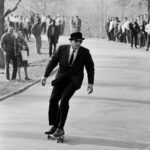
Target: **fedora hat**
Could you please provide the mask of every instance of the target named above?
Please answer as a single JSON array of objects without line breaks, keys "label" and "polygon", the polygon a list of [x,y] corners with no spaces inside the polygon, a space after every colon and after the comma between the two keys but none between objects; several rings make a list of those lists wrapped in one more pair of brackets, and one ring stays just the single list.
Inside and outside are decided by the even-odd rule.
[{"label": "fedora hat", "polygon": [[76,33],[72,33],[70,36],[69,40],[79,39],[83,40],[86,39],[82,37],[82,33],[80,32],[74,32]]}]

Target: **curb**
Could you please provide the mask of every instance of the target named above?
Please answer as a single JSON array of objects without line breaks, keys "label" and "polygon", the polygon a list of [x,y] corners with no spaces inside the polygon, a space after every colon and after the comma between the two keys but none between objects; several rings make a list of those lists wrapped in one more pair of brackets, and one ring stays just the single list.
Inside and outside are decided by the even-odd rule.
[{"label": "curb", "polygon": [[[0,102],[10,97],[18,94],[26,90],[32,86],[40,82],[41,79],[39,79],[35,81],[26,85],[23,87],[15,91],[11,92],[8,94],[1,97],[0,98]],[[59,70],[57,68],[51,73],[50,77],[51,76],[55,73],[57,72],[55,71]]]},{"label": "curb", "polygon": [[20,93],[24,91],[35,84],[41,81],[39,80],[41,79],[39,79],[35,81],[31,83],[30,83],[19,89],[17,91],[11,92],[8,94],[1,97],[0,98],[0,102],[3,101],[3,100],[15,95]]}]

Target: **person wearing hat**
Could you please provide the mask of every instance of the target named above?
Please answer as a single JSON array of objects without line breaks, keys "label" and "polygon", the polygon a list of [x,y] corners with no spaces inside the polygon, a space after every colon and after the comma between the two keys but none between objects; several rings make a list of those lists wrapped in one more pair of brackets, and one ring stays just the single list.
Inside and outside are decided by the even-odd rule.
[{"label": "person wearing hat", "polygon": [[56,138],[64,135],[65,134],[64,130],[64,126],[67,118],[69,107],[69,101],[70,99],[76,91],[77,90],[81,87],[84,76],[84,67],[86,68],[88,80],[88,85],[87,89],[88,93],[89,94],[93,92],[94,76],[94,63],[92,59],[91,55],[88,49],[84,47],[81,46],[81,42],[82,43],[84,39],[81,32],[77,32],[71,34],[69,39],[71,43],[71,44],[59,46],[56,52],[51,59],[48,64],[45,71],[44,77],[41,78],[41,83],[44,87],[46,83],[46,80],[54,68],[59,64],[58,72],[57,73],[56,77],[52,82],[53,89],[51,95],[49,103],[49,110],[48,114],[49,120],[50,130],[44,133],[47,134],[51,134]]}]

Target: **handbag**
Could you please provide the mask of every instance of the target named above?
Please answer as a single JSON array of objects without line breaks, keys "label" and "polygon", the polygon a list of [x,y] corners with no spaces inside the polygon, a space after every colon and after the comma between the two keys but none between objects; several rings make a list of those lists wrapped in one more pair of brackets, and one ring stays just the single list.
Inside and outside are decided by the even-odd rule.
[{"label": "handbag", "polygon": [[23,61],[27,61],[28,59],[27,51],[23,50],[21,50],[21,54],[22,58]]}]

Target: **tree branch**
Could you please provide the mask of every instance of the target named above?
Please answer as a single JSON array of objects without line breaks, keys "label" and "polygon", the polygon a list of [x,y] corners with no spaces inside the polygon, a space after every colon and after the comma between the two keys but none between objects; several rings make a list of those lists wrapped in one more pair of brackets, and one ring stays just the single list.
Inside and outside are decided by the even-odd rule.
[{"label": "tree branch", "polygon": [[8,9],[4,14],[2,18],[4,19],[5,17],[17,9],[19,4],[21,1],[22,0],[18,0],[18,1],[13,9]]}]

